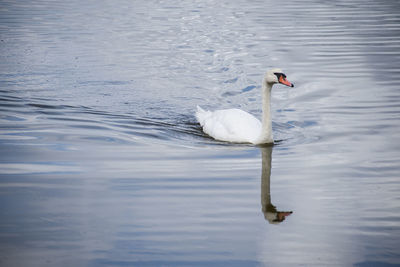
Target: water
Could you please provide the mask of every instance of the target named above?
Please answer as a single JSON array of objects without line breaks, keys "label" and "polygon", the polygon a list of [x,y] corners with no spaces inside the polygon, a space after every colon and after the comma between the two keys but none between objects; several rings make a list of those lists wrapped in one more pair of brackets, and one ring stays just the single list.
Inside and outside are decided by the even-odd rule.
[{"label": "water", "polygon": [[[59,1],[1,1],[0,9],[0,266],[362,266],[400,266],[400,260],[400,63],[400,5],[398,1],[293,1],[283,3],[276,1]],[[272,98],[273,131],[276,142],[275,147],[258,147],[217,142],[203,134],[194,117],[196,104],[211,109],[237,107],[261,116],[260,82],[265,71],[272,67],[282,67],[295,89],[275,85]]]}]

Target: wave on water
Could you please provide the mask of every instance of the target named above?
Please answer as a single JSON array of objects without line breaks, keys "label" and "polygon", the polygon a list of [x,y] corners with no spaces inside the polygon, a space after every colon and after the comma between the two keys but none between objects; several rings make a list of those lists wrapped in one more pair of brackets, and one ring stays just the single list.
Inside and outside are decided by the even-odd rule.
[{"label": "wave on water", "polygon": [[82,106],[77,106],[52,104],[34,99],[25,99],[13,96],[2,94],[0,97],[0,109],[2,113],[1,120],[1,127],[0,142],[25,139],[39,139],[54,138],[59,139],[90,140],[105,141],[115,143],[133,144],[144,142],[168,142],[189,144],[193,142],[204,143],[210,142],[210,139],[201,131],[201,127],[195,120],[194,116],[188,115],[183,116],[179,115],[172,119],[144,117],[133,114],[117,114],[88,107]]},{"label": "wave on water", "polygon": [[[76,106],[50,103],[50,101],[41,99],[26,99],[2,93],[0,96],[1,124],[0,143],[25,140],[42,140],[43,143],[54,140],[68,140],[72,142],[93,141],[111,143],[130,144],[147,143],[145,142],[155,143],[159,142],[181,146],[223,145],[231,145],[228,143],[215,140],[203,133],[193,114],[176,114],[167,118],[160,117],[156,118],[139,116],[135,114],[118,114],[83,106]],[[276,143],[295,142],[305,139],[301,129],[308,126],[308,122],[300,122],[293,121],[285,123],[273,123],[273,127]]]}]

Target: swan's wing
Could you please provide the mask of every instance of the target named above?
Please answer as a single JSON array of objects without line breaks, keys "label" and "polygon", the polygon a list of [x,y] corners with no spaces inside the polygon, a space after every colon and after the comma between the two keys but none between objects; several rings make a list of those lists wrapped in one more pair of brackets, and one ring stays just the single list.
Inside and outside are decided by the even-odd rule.
[{"label": "swan's wing", "polygon": [[203,127],[203,131],[212,137],[218,140],[233,142],[240,142],[253,143],[258,137],[261,131],[261,122],[250,114],[244,111],[237,109],[229,109],[225,110],[219,110],[212,112],[204,111],[203,116],[196,116],[201,118],[202,121],[199,120],[200,123]]}]

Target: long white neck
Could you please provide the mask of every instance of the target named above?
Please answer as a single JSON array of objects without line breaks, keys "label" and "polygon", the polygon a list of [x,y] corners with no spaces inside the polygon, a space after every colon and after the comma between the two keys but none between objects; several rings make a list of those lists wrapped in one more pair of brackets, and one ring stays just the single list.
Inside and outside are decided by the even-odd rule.
[{"label": "long white neck", "polygon": [[274,84],[268,83],[264,80],[263,79],[262,88],[262,129],[259,137],[258,138],[256,143],[258,144],[273,143],[272,126],[270,107],[271,97],[271,93],[272,85]]}]

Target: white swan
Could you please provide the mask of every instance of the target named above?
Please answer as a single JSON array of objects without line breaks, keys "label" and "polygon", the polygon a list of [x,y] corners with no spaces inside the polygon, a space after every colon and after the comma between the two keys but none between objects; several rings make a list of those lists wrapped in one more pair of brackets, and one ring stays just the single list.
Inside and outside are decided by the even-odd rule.
[{"label": "white swan", "polygon": [[295,86],[288,81],[280,69],[274,69],[267,71],[262,82],[262,122],[261,122],[251,114],[239,109],[229,109],[213,111],[204,111],[201,107],[197,106],[196,118],[202,127],[204,132],[215,139],[230,142],[241,143],[264,144],[273,143],[272,128],[270,108],[271,90],[274,83],[280,83],[291,87]]}]

